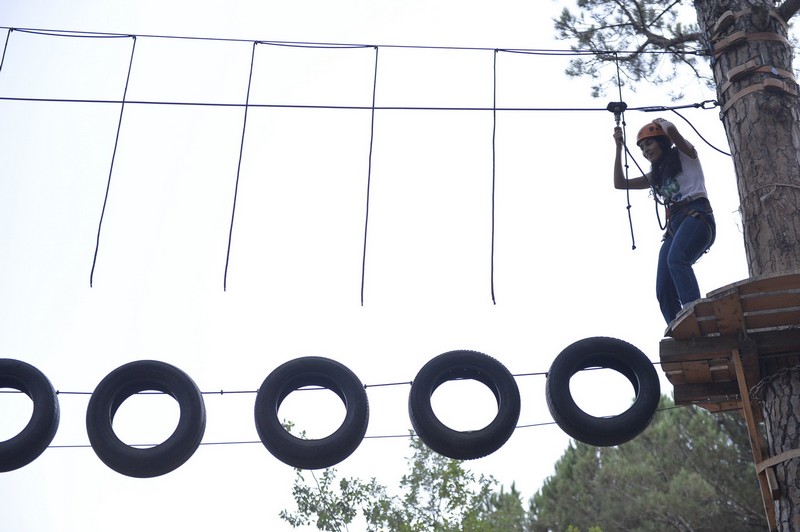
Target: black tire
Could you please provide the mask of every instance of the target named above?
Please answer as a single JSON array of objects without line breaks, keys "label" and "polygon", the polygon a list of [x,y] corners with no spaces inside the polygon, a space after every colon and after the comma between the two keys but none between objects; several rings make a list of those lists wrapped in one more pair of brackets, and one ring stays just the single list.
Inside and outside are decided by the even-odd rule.
[{"label": "black tire", "polygon": [[[123,365],[111,372],[98,384],[89,401],[86,420],[89,439],[92,447],[99,458],[110,468],[117,472],[131,477],[148,478],[159,476],[177,469],[191,457],[200,445],[206,427],[206,412],[202,395],[195,383],[186,373],[171,365],[160,361],[142,360]],[[127,445],[118,438],[113,429],[112,423],[118,409],[124,401],[136,393],[149,390],[158,391],[168,394],[176,400],[180,409],[179,421],[174,432],[162,443],[150,448],[138,448]]]},{"label": "black tire", "polygon": [[59,425],[60,411],[57,394],[47,377],[40,370],[29,364],[15,359],[0,359],[0,388],[10,388],[25,393],[33,403],[33,410],[30,421],[17,435],[0,443],[0,472],[6,472],[18,469],[30,463],[40,456],[52,441]]},{"label": "black tire", "polygon": [[[368,398],[364,386],[355,374],[343,364],[327,358],[310,356],[295,359],[284,363],[269,374],[258,390],[254,411],[256,429],[263,444],[272,455],[287,465],[300,469],[319,469],[333,466],[351,455],[362,442],[367,429],[369,418]],[[345,418],[337,430],[328,436],[320,439],[301,439],[289,433],[278,418],[279,407],[287,396],[294,391],[305,386],[319,386],[334,392],[344,403],[346,410]]]},{"label": "black tire", "polygon": [[[521,408],[519,390],[514,377],[499,361],[482,353],[465,350],[456,350],[439,355],[424,365],[418,373],[412,384],[409,396],[409,415],[413,428],[420,439],[435,452],[450,458],[464,460],[480,458],[496,451],[509,439],[516,427]],[[436,389],[445,382],[457,379],[471,379],[481,382],[491,390],[497,400],[498,412],[494,419],[483,429],[472,431],[457,431],[448,427],[437,418],[431,406],[431,398]]]},{"label": "black tire", "polygon": [[[606,337],[592,337],[575,342],[563,350],[553,362],[547,377],[545,392],[548,408],[555,421],[564,432],[578,441],[595,446],[615,446],[631,440],[643,431],[651,422],[660,401],[660,385],[658,376],[653,364],[640,349],[624,341]],[[634,402],[627,410],[616,416],[598,418],[587,414],[577,406],[570,392],[570,380],[577,372],[590,367],[598,367],[612,369],[624,375],[631,383],[635,392]]]}]

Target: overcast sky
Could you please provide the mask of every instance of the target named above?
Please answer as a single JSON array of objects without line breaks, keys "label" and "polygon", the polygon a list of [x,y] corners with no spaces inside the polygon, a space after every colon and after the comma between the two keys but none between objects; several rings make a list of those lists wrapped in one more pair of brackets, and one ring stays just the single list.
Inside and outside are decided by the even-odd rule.
[{"label": "overcast sky", "polygon": [[[452,349],[473,349],[497,358],[514,374],[545,372],[563,347],[588,336],[612,336],[635,344],[656,363],[664,325],[654,295],[655,262],[661,233],[648,192],[630,192],[636,249],[632,245],[625,192],[612,189],[613,115],[602,109],[619,94],[592,100],[589,80],[566,78],[567,56],[497,53],[497,107],[601,110],[597,111],[499,111],[493,155],[491,110],[377,110],[372,130],[370,109],[269,108],[267,104],[370,107],[376,49],[256,45],[250,99],[246,134],[242,143],[243,106],[125,105],[118,142],[119,104],[0,101],[0,357],[21,359],[40,368],[60,391],[89,392],[113,369],[132,360],[159,359],[185,370],[203,391],[254,391],[277,365],[299,356],[320,355],[343,362],[367,385],[411,381],[427,360]],[[127,93],[128,101],[244,104],[254,40],[378,45],[377,107],[492,108],[495,48],[566,49],[569,44],[555,40],[552,22],[563,2],[322,2],[46,1],[14,0],[0,8],[0,26],[138,35]],[[202,447],[177,471],[152,479],[132,479],[110,470],[88,446],[84,417],[89,395],[61,394],[61,423],[52,447],[26,467],[0,475],[0,529],[9,531],[282,530],[278,512],[291,506],[292,469],[271,456],[257,440],[251,394],[205,395],[208,420]],[[1,31],[6,53],[0,77],[0,97],[119,101],[123,98],[133,38],[77,38]],[[672,120],[699,149],[718,226],[716,246],[695,266],[703,293],[747,277],[731,159],[711,149],[675,114],[626,113],[629,136],[655,115]],[[407,385],[368,388],[371,414],[367,440],[338,467],[341,475],[373,476],[396,487],[408,452],[408,434]],[[466,465],[533,496],[570,440],[553,424],[518,429],[498,452]],[[148,395],[126,400],[114,425],[121,438],[130,444],[162,442],[173,429],[178,407],[169,397]],[[440,417],[459,430],[480,428],[494,416],[492,395],[483,385],[448,383],[434,397]],[[579,405],[596,415],[619,413],[633,396],[622,376],[591,371],[572,380]],[[281,413],[318,438],[334,430],[344,411],[329,391],[292,393]],[[550,423],[542,376],[517,377],[522,397],[521,425]],[[30,401],[19,394],[1,394],[0,441],[15,436],[30,416]],[[709,142],[727,150],[717,110],[681,110]],[[622,94],[629,107],[671,105],[670,87],[644,87]],[[715,99],[712,91],[685,79],[686,96],[679,104]],[[371,185],[362,306],[362,260],[368,177]],[[95,244],[113,153],[114,164],[96,261]],[[239,185],[227,273],[227,247],[237,174]],[[494,264],[492,260],[492,174],[495,178]],[[156,35],[211,38],[164,40]]]}]

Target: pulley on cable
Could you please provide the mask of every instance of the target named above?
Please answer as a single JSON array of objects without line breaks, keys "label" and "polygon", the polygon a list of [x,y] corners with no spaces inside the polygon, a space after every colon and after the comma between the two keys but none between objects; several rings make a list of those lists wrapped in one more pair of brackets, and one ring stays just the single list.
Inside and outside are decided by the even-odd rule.
[{"label": "pulley on cable", "polygon": [[624,113],[627,108],[627,104],[622,101],[618,102],[610,102],[607,107],[607,110],[613,113],[615,118],[616,125],[619,126],[621,121],[622,113]]}]

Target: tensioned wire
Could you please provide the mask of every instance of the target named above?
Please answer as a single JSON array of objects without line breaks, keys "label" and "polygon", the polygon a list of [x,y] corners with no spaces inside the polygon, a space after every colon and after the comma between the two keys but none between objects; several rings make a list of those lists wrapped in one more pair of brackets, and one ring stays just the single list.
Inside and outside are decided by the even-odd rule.
[{"label": "tensioned wire", "polygon": [[[309,41],[290,41],[216,37],[181,36],[165,34],[137,34],[56,29],[24,28],[5,26],[0,26],[0,30],[17,31],[27,33],[81,37],[130,37],[137,36],[143,38],[181,40],[236,42],[245,42],[250,43],[256,41],[267,44],[304,47],[369,48],[377,46],[383,48],[442,50],[491,51],[498,50],[512,53],[559,56],[606,55],[614,53],[612,50],[524,48],[509,48],[464,46],[382,44],[317,42]],[[617,52],[628,54],[634,53],[662,55],[696,55],[705,56],[710,55],[707,50],[699,49],[686,49],[679,52],[675,51],[649,50],[617,50]]]},{"label": "tensioned wire", "polygon": [[[431,48],[461,50],[491,50],[493,54],[493,98],[492,107],[437,107],[415,106],[376,106],[376,96],[379,46],[374,46],[375,56],[371,106],[306,105],[286,104],[250,104],[250,97],[256,46],[260,44],[315,48],[359,48],[367,45],[347,45],[258,41],[246,41],[253,43],[245,104],[237,103],[161,101],[135,101],[126,99],[130,80],[137,36],[118,34],[77,34],[69,32],[53,32],[49,30],[16,30],[31,33],[53,36],[90,37],[129,37],[133,40],[125,87],[122,100],[0,97],[0,100],[71,103],[120,104],[120,113],[109,175],[99,224],[95,251],[90,278],[91,286],[99,248],[101,230],[113,173],[114,160],[118,146],[123,114],[125,105],[170,105],[244,107],[244,115],[225,267],[224,289],[227,289],[227,276],[245,136],[248,110],[253,107],[364,110],[371,110],[371,127],[367,184],[367,201],[365,212],[364,244],[362,258],[361,304],[364,304],[364,287],[369,211],[369,193],[371,177],[375,116],[375,111],[408,111],[412,110],[433,111],[492,111],[492,121],[491,272],[490,284],[492,301],[496,304],[494,286],[496,161],[497,161],[496,145],[497,111],[550,111],[554,112],[577,111],[604,111],[608,108],[530,107],[508,107],[502,108],[497,106],[497,53],[502,52],[542,55],[584,55],[597,53],[581,51],[529,50],[414,46],[409,48]],[[682,118],[707,142],[687,119],[678,113],[677,109],[695,108],[712,109],[718,105],[714,100],[699,103],[676,106],[653,106],[628,109],[647,112],[670,110]],[[201,392],[205,394],[223,394],[257,393],[253,391],[220,391],[218,392]],[[0,66],[1,71],[7,50],[11,29],[7,34]],[[261,443],[257,442],[209,442],[202,445],[222,445],[242,443]],[[523,428],[551,425],[556,422],[546,422],[517,426]],[[401,438],[409,435],[386,435],[382,436],[367,436],[364,438]],[[370,385],[364,387],[392,386],[412,383],[404,382]],[[64,395],[90,394],[92,392],[58,392]],[[50,447],[88,447],[88,445],[58,445]],[[546,375],[545,371],[514,376]],[[148,36],[146,37],[179,38],[164,36]],[[618,87],[622,101],[621,82]],[[626,172],[628,151],[626,146]],[[390,45],[384,47],[400,47]]]},{"label": "tensioned wire", "polygon": [[[203,396],[245,395],[257,395],[257,390],[222,390],[216,391],[200,391]],[[374,388],[402,386],[411,386],[414,381],[393,381],[383,383],[367,384],[363,385],[365,389]],[[254,444],[261,444],[261,440],[248,440],[246,441],[232,441],[202,442],[200,446]],[[404,434],[366,435],[363,439],[392,439],[413,437],[414,433]],[[518,424],[515,429],[533,428],[557,425],[556,421],[547,421],[543,422]],[[689,403],[662,408],[655,410],[658,412],[704,404],[704,402],[697,400]],[[81,391],[56,391],[56,395],[79,396],[91,396],[93,392]],[[547,376],[548,371],[534,371],[536,372],[516,373],[511,375],[516,378],[538,376]],[[49,448],[90,448],[91,444],[59,444],[47,446]],[[306,386],[292,391],[296,392],[309,392],[326,390],[327,388],[316,386]],[[169,395],[164,392],[156,391],[141,391],[132,395]],[[0,390],[0,394],[23,394],[18,390]],[[133,444],[132,447],[152,447],[158,444]],[[591,367],[579,371],[595,371],[609,368]],[[662,364],[659,362],[650,362],[655,366]]]},{"label": "tensioned wire", "polygon": [[[167,35],[138,35],[146,38],[249,42],[253,43],[245,104],[239,103],[163,101],[133,101],[126,98],[130,82],[137,35],[111,33],[0,27],[8,30],[0,66],[1,72],[12,31],[47,36],[85,38],[133,38],[133,43],[122,100],[3,97],[0,100],[38,102],[115,104],[120,105],[120,113],[107,184],[98,227],[90,277],[90,287],[92,286],[99,250],[104,216],[106,211],[125,105],[168,105],[244,107],[243,123],[225,262],[223,285],[223,291],[227,290],[227,284],[234,224],[246,130],[248,110],[252,108],[285,108],[367,110],[371,111],[370,136],[361,277],[360,300],[364,306],[370,192],[376,111],[492,111],[492,146],[490,274],[490,292],[492,303],[496,304],[494,280],[495,240],[496,173],[497,155],[496,136],[498,111],[551,111],[555,112],[608,110],[603,108],[537,107],[497,107],[497,56],[499,52],[534,55],[579,56],[612,53],[615,58],[620,51],[528,49],[465,47],[345,44],[280,41],[253,41],[241,39],[231,39],[171,36]],[[302,48],[347,49],[374,47],[375,53],[371,106],[308,105],[290,104],[258,104],[250,102],[251,89],[255,59],[255,49],[258,44]],[[395,106],[377,106],[376,100],[378,65],[378,52],[380,47],[393,48],[493,51],[493,101],[491,107]],[[700,103],[676,106],[652,106],[629,109],[648,112],[689,108],[709,109],[718,106],[717,102],[708,100]],[[619,63],[617,60],[617,78],[621,102],[622,96]],[[626,176],[628,171],[627,158],[629,152],[626,147]],[[643,53],[676,53],[668,52],[648,51]],[[628,199],[628,214],[630,222],[630,200]],[[701,54],[702,50],[688,52]],[[633,228],[631,222],[631,236],[633,241]]]}]

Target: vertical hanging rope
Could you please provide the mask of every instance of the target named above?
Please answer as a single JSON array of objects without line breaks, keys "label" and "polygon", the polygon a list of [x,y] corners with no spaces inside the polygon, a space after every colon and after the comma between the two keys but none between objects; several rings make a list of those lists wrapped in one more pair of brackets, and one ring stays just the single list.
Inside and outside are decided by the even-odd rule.
[{"label": "vertical hanging rope", "polygon": [[371,125],[369,149],[365,213],[364,236],[362,255],[361,287],[360,296],[361,307],[364,305],[365,273],[368,226],[369,218],[370,196],[371,178],[374,138],[375,112],[378,65],[378,59],[379,47],[374,46],[375,53],[371,111]]},{"label": "vertical hanging rope", "polygon": [[238,159],[234,193],[226,255],[223,284],[223,291],[227,291],[227,279],[229,264],[232,237],[237,201],[243,151],[246,132],[249,103],[254,65],[254,60],[257,41],[255,41],[252,46],[250,67],[244,112],[242,133],[240,144],[240,150]]},{"label": "vertical hanging rope", "polygon": [[[624,152],[624,162],[626,185],[626,199],[627,203],[626,207],[629,223],[632,245],[632,250],[636,249],[634,230],[633,228],[630,198],[630,189],[628,186],[628,170],[629,166],[628,161],[628,152],[626,143],[627,139],[626,130],[626,123],[624,117],[624,108],[620,114],[622,120],[623,138],[623,143],[625,147]],[[617,75],[617,79],[619,98],[619,102],[623,103],[622,92],[621,72],[619,62],[618,55],[615,51],[614,55]]]},{"label": "vertical hanging rope", "polygon": [[495,212],[496,164],[496,142],[497,110],[497,60],[498,50],[495,49],[493,55],[493,107],[492,111],[493,115],[492,140],[492,182],[491,205],[491,243],[490,266],[490,287],[492,303],[496,305],[494,285],[494,264],[495,242]]},{"label": "vertical hanging rope", "polygon": [[106,210],[116,154],[119,142],[122,121],[131,74],[136,44],[136,35],[131,36],[133,41],[130,58],[123,95],[114,145],[103,203],[96,238],[96,245],[94,253],[90,275],[90,287],[93,287],[93,276],[95,271],[100,242],[100,238],[104,216]]}]

